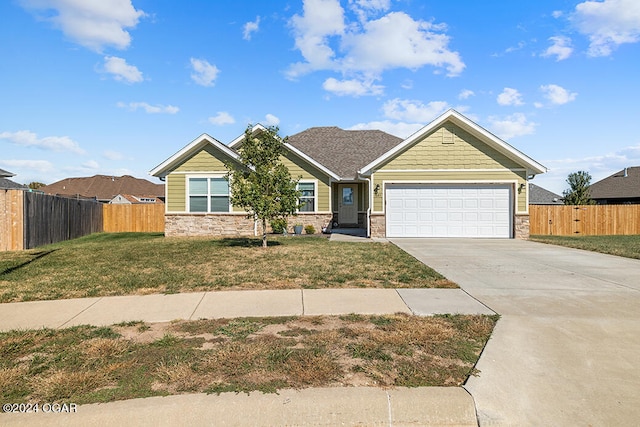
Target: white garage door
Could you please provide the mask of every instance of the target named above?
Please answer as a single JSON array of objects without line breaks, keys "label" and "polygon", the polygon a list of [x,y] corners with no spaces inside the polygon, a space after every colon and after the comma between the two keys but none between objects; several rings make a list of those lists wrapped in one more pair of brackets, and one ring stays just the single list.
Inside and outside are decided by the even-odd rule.
[{"label": "white garage door", "polygon": [[511,185],[473,184],[389,184],[386,188],[386,237],[466,237],[511,238]]}]

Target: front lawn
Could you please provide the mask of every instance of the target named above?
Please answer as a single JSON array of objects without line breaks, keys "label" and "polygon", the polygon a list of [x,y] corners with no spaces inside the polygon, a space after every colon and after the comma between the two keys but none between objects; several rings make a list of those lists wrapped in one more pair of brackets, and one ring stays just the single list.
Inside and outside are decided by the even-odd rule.
[{"label": "front lawn", "polygon": [[223,319],[158,323],[129,322],[109,327],[80,326],[59,330],[45,329],[0,333],[0,401],[13,403],[46,402],[85,404],[163,395],[199,392],[209,393],[262,391],[273,392],[283,388],[297,388],[343,386],[415,387],[420,386],[460,386],[474,370],[474,366],[496,323],[498,316],[465,316],[461,315],[425,317],[401,315],[381,316],[339,316]]},{"label": "front lawn", "polygon": [[545,243],[553,244],[608,254],[631,258],[640,259],[640,235],[612,235],[590,236],[560,236],[532,235],[529,240]]},{"label": "front lawn", "polygon": [[167,238],[157,233],[99,233],[81,238],[22,252],[0,252],[0,302],[8,302],[119,295],[249,289],[331,288],[414,288],[437,287],[452,288],[456,285],[392,244],[376,243],[333,242],[321,237],[279,237],[270,239],[268,250],[261,249],[261,240],[245,238],[224,239],[186,238]]}]

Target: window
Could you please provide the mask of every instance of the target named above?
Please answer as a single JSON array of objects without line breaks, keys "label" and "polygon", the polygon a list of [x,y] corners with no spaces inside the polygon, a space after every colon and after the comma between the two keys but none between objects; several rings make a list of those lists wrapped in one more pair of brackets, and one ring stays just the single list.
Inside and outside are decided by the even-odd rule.
[{"label": "window", "polygon": [[305,204],[299,208],[299,212],[315,212],[315,183],[311,182],[298,182],[298,190],[301,191],[300,202]]},{"label": "window", "polygon": [[189,178],[189,212],[229,212],[229,186],[227,180],[223,178]]}]

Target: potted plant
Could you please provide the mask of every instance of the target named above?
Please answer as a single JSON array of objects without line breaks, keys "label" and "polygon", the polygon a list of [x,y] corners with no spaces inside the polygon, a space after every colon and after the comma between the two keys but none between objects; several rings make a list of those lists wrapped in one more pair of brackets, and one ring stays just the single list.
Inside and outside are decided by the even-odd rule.
[{"label": "potted plant", "polygon": [[303,226],[302,224],[295,224],[294,227],[294,231],[295,235],[300,235],[302,234]]}]

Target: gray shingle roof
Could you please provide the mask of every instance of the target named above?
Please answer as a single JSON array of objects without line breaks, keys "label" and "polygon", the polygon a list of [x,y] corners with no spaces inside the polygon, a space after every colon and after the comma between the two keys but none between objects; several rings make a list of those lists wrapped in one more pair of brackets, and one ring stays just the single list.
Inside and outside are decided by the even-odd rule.
[{"label": "gray shingle roof", "polygon": [[336,127],[313,127],[297,134],[290,136],[287,142],[344,179],[352,179],[356,177],[357,170],[373,161],[403,141],[402,139],[379,130],[346,130]]},{"label": "gray shingle roof", "polygon": [[529,182],[529,204],[538,205],[560,205],[564,204],[562,196],[556,194],[550,191]]},{"label": "gray shingle roof", "polygon": [[626,168],[626,177],[624,169],[615,173],[610,176],[595,183],[590,186],[590,194],[592,199],[640,198],[640,166]]},{"label": "gray shingle roof", "polygon": [[22,184],[17,183],[6,178],[0,178],[0,189],[17,189],[26,190],[28,187]]}]

